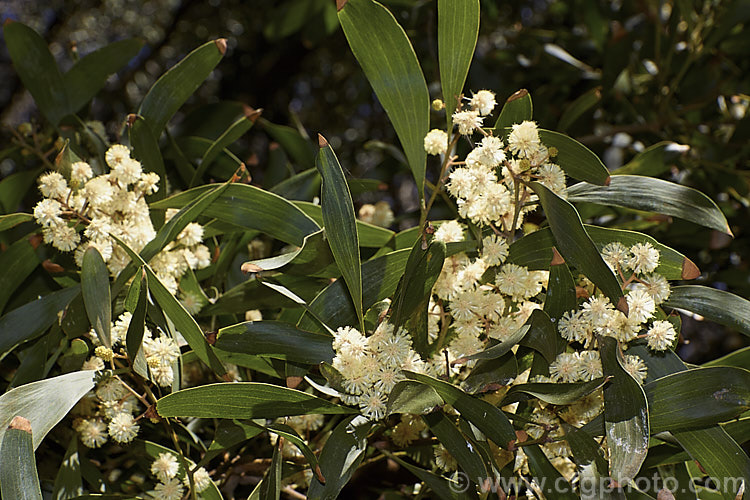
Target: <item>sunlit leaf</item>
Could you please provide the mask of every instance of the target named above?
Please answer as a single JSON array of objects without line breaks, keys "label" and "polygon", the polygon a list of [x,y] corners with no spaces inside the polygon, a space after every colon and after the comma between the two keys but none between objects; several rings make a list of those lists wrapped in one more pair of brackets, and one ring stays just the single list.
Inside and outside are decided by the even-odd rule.
[{"label": "sunlit leaf", "polygon": [[729,292],[698,285],[673,286],[670,296],[664,305],[670,307],[684,309],[702,316],[710,320],[736,329],[746,335],[750,335],[750,301]]},{"label": "sunlit leaf", "polygon": [[479,29],[480,6],[478,0],[439,0],[437,5],[438,13],[438,50],[440,77],[444,101],[446,105],[446,114],[450,131],[451,117],[453,112],[460,103],[457,99],[462,92],[476,45]]}]

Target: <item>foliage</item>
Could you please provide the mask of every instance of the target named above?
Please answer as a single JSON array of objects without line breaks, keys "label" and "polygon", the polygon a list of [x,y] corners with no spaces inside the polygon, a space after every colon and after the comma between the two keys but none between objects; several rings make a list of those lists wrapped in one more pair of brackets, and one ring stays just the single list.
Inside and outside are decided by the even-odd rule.
[{"label": "foliage", "polygon": [[[0,221],[3,240],[0,339],[4,391],[0,399],[0,486],[4,495],[51,493],[57,498],[184,498],[272,497],[305,491],[310,498],[345,496],[348,483],[386,463],[405,472],[376,486],[378,494],[472,498],[524,494],[541,498],[664,498],[741,497],[750,476],[750,460],[741,447],[747,440],[750,375],[744,349],[704,366],[686,365],[677,355],[683,310],[749,334],[746,298],[698,284],[670,285],[700,276],[697,265],[675,248],[680,224],[664,222],[671,216],[731,238],[734,229],[712,197],[663,175],[675,143],[656,142],[620,169],[609,170],[593,150],[565,134],[602,99],[634,95],[655,98],[657,112],[671,115],[670,99],[683,88],[684,69],[665,82],[671,61],[651,61],[664,70],[651,79],[633,65],[603,68],[602,88],[581,93],[561,117],[558,131],[544,128],[555,100],[548,89],[537,91],[494,92],[466,85],[484,19],[498,14],[477,0],[437,1],[437,62],[426,57],[389,8],[373,0],[338,1],[338,19],[353,54],[391,122],[400,146],[380,144],[411,174],[416,212],[401,218],[399,232],[388,204],[365,205],[355,217],[356,196],[379,189],[379,180],[347,178],[348,169],[322,134],[315,143],[296,129],[269,122],[260,111],[234,101],[206,105],[174,118],[214,69],[221,68],[228,44],[223,38],[201,44],[156,80],[125,120],[114,143],[101,122],[86,121],[85,106],[140,47],[126,39],[83,57],[66,73],[59,68],[42,37],[21,22],[6,22],[3,35],[15,68],[45,121],[17,127],[8,156],[23,155],[30,167],[0,181],[5,209]],[[700,16],[684,1],[670,15],[669,44],[679,46],[688,26],[697,34],[677,56],[683,69],[698,63],[717,46],[737,44],[740,36],[727,20],[748,15],[738,3],[717,19]],[[236,141],[259,129],[275,142],[258,186],[238,154]],[[596,51],[617,51],[622,38],[605,43],[595,10],[587,10]],[[281,36],[303,28],[290,13],[299,2],[288,2],[271,32]],[[688,113],[660,138],[670,140],[690,132],[699,118]],[[589,75],[596,72],[551,43],[544,50]],[[438,64],[442,93],[431,102],[426,70]],[[305,1],[314,15],[331,16],[331,8]],[[638,231],[657,226],[656,237]],[[34,202],[17,212],[25,198]]]}]

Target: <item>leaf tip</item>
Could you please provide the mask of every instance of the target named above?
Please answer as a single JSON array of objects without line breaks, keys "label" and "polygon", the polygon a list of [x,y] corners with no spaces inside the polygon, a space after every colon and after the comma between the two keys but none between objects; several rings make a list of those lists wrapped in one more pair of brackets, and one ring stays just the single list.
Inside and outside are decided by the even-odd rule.
[{"label": "leaf tip", "polygon": [[327,140],[320,134],[318,134],[318,140],[319,146],[320,148],[324,148],[328,146],[329,144]]},{"label": "leaf tip", "polygon": [[8,429],[14,429],[23,431],[31,435],[32,433],[32,428],[29,420],[23,417],[19,416],[15,416],[9,424]]},{"label": "leaf tip", "polygon": [[132,113],[127,116],[126,121],[128,127],[132,127],[135,123],[139,115]]},{"label": "leaf tip", "polygon": [[254,123],[259,119],[263,111],[263,108],[256,109],[247,105],[243,105],[243,111],[246,118]]},{"label": "leaf tip", "polygon": [[297,376],[287,376],[286,379],[286,386],[291,389],[296,389],[303,380],[303,377]]},{"label": "leaf tip", "polygon": [[225,55],[227,47],[227,40],[224,38],[220,38],[215,40],[214,39],[214,43],[218,49],[222,56]]},{"label": "leaf tip", "polygon": [[326,482],[325,476],[324,476],[320,467],[317,463],[314,470],[314,471],[317,478],[320,483],[325,484]]},{"label": "leaf tip", "polygon": [[11,24],[16,22],[16,21],[10,18],[8,18],[3,22],[3,26],[7,26]]},{"label": "leaf tip", "polygon": [[53,274],[58,274],[64,272],[65,270],[60,264],[55,263],[48,259],[42,262],[42,266],[48,273]]},{"label": "leaf tip", "polygon": [[337,12],[341,11],[344,7],[347,4],[348,0],[336,0],[336,2]]},{"label": "leaf tip", "polygon": [[241,267],[241,271],[246,274],[251,273],[257,273],[263,271],[264,269],[257,265],[252,262],[244,262]]},{"label": "leaf tip", "polygon": [[616,308],[622,312],[627,316],[629,312],[629,307],[626,299],[625,296],[621,296],[618,301],[616,307]]},{"label": "leaf tip", "polygon": [[696,264],[686,257],[683,259],[682,268],[681,279],[686,280],[691,280],[695,279],[701,275],[700,269],[699,269]]},{"label": "leaf tip", "polygon": [[603,185],[605,186],[609,186],[611,182],[611,176],[608,175],[608,176],[604,182]]},{"label": "leaf tip", "polygon": [[511,95],[506,101],[508,103],[513,101],[519,99],[523,98],[529,95],[529,94],[528,90],[524,89],[520,89]]},{"label": "leaf tip", "polygon": [[565,263],[566,262],[562,255],[561,255],[555,247],[552,248],[553,254],[553,255],[552,259],[550,263],[550,266],[560,265]]}]

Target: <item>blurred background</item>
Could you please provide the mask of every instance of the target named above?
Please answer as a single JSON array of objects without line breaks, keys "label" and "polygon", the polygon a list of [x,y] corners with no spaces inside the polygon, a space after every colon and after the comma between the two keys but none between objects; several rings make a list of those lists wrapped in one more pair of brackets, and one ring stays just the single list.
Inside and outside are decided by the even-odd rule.
[{"label": "blurred background", "polygon": [[[535,118],[541,127],[564,131],[598,153],[610,170],[656,176],[696,187],[716,201],[729,220],[735,239],[683,222],[622,209],[580,207],[583,216],[599,224],[643,231],[684,253],[702,269],[702,283],[750,297],[748,190],[750,173],[750,29],[750,3],[743,0],[603,0],[482,2],[481,31],[466,90],[491,89],[500,103],[521,87],[532,92]],[[335,0],[148,0],[0,0],[2,21],[11,18],[31,26],[44,37],[63,71],[70,67],[76,57],[123,38],[138,37],[147,44],[125,69],[111,77],[88,111],[88,117],[102,122],[111,141],[118,141],[126,115],[133,112],[156,79],[195,47],[215,38],[227,38],[227,56],[171,123],[175,136],[196,129],[218,102],[235,101],[262,110],[267,123],[290,126],[306,136],[326,135],[352,177],[377,180],[380,188],[357,195],[356,205],[386,201],[395,213],[394,229],[415,225],[416,191],[408,169],[403,165],[393,130],[351,52],[336,19]],[[34,103],[17,78],[0,38],[0,178],[27,168],[23,157],[10,147],[13,129],[26,122],[40,123]],[[440,97],[437,60],[436,3],[432,0],[382,0],[406,30],[422,65],[432,97]],[[267,187],[303,169],[294,158],[287,158],[266,127],[253,127],[231,150],[248,165],[254,184]],[[680,356],[698,364],[747,344],[745,336],[685,316]],[[453,217],[448,204],[436,205],[435,218]],[[444,125],[443,113],[433,113],[433,127]],[[314,191],[295,192],[293,198],[312,199]],[[428,179],[435,180],[437,165],[428,164]]]}]

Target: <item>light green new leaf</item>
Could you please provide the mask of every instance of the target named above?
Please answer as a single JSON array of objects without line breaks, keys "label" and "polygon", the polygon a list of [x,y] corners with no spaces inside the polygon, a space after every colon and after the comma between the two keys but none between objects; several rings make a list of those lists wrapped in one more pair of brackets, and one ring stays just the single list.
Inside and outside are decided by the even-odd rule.
[{"label": "light green new leaf", "polygon": [[617,341],[610,337],[600,337],[600,351],[604,375],[612,378],[610,384],[604,388],[604,412],[605,428],[610,454],[610,477],[620,484],[626,484],[637,475],[648,452],[649,432],[648,407],[646,397],[640,385],[623,367],[619,357]]},{"label": "light green new leaf", "polygon": [[727,221],[722,212],[712,200],[698,190],[663,180],[649,177],[626,175],[614,175],[607,186],[597,186],[582,182],[568,188],[568,200],[572,202],[588,202],[610,206],[610,205],[647,211],[678,217],[727,234],[732,235]]},{"label": "light green new leaf", "polygon": [[458,98],[462,93],[464,85],[475,49],[479,31],[480,9],[479,0],[438,0],[438,50],[440,77],[448,124],[448,130],[451,130],[452,114],[460,103]]},{"label": "light green new leaf", "polygon": [[571,204],[554,193],[539,182],[532,182],[531,186],[538,196],[543,207],[552,232],[557,242],[557,247],[564,258],[579,270],[601,289],[618,309],[626,311],[627,307],[620,284],[611,270],[604,261],[595,245],[583,227],[579,214]]},{"label": "light green new leaf", "polygon": [[562,132],[564,132],[581,116],[596,105],[601,99],[601,88],[597,87],[588,91],[577,98],[563,111],[557,128]]},{"label": "light green new leaf", "polygon": [[98,250],[91,245],[84,253],[81,275],[81,290],[88,318],[94,328],[101,343],[108,348],[112,347],[110,327],[112,319],[110,286],[109,279],[109,272]]},{"label": "light green new leaf", "polygon": [[598,185],[605,186],[610,183],[610,176],[608,170],[597,156],[589,149],[577,141],[564,134],[548,130],[540,129],[539,134],[542,143],[548,148],[553,147],[557,149],[557,154],[553,159],[565,172],[569,177]]},{"label": "light green new leaf", "polygon": [[360,64],[379,101],[388,115],[400,140],[416,182],[420,199],[423,198],[426,158],[423,142],[429,128],[429,94],[425,79],[413,48],[406,34],[393,15],[381,4],[373,0],[348,0],[338,12],[339,20],[353,53]]},{"label": "light green new leaf", "polygon": [[0,269],[6,270],[0,276],[0,313],[3,311],[6,305],[17,289],[36,268],[39,264],[39,260],[36,254],[35,250],[27,239],[19,239],[11,245],[0,254]]},{"label": "light green new leaf", "polygon": [[5,430],[15,416],[21,416],[29,420],[34,431],[33,436],[34,449],[36,449],[50,430],[61,421],[85,394],[94,387],[94,370],[74,372],[23,385],[13,389],[0,396],[0,441]]},{"label": "light green new leaf", "polygon": [[512,125],[533,119],[533,105],[530,93],[525,89],[520,89],[509,97],[504,104],[493,129],[493,135],[500,137],[505,137],[510,131]]},{"label": "light green new leaf", "polygon": [[331,363],[335,353],[332,347],[332,337],[326,335],[300,330],[286,323],[275,321],[249,321],[219,329],[215,348],[221,350],[269,357],[307,364],[318,364],[324,361]]},{"label": "light green new leaf", "polygon": [[316,477],[311,480],[307,496],[310,500],[335,500],[364,458],[367,446],[367,435],[374,424],[364,417],[359,415],[344,419],[338,424],[329,437],[320,455],[319,463],[322,474],[326,480],[324,484]]},{"label": "light green new leaf", "polygon": [[16,417],[5,432],[0,447],[0,493],[4,499],[23,500],[42,500],[41,491],[32,441],[32,427],[27,419],[20,417]]},{"label": "light green new leaf", "polygon": [[3,28],[6,45],[14,67],[24,86],[31,93],[41,113],[56,127],[61,119],[68,114],[69,106],[62,75],[44,39],[31,28],[21,23],[9,19],[4,24]]},{"label": "light green new leaf", "polygon": [[193,51],[159,78],[149,90],[141,104],[137,113],[145,118],[155,137],[159,137],[169,120],[182,105],[198,88],[209,75],[222,58],[226,50],[226,39],[218,39],[206,43]]},{"label": "light green new leaf", "polygon": [[423,415],[422,418],[428,426],[430,430],[440,442],[456,460],[459,466],[467,475],[470,481],[475,484],[481,484],[482,480],[488,477],[487,470],[481,457],[475,450],[470,442],[466,439],[458,428],[454,420],[448,418],[442,410],[437,411]]},{"label": "light green new leaf", "polygon": [[34,219],[33,215],[24,213],[14,213],[0,216],[0,232],[4,231],[11,228],[23,223],[33,221]]},{"label": "light green new leaf", "polygon": [[12,310],[0,318],[0,360],[4,357],[7,353],[21,343],[32,339],[45,331],[54,323],[58,321],[59,315],[80,293],[80,286],[76,285],[53,292],[43,297]]},{"label": "light green new leaf", "polygon": [[161,398],[157,403],[157,412],[164,417],[234,418],[242,419],[265,418],[311,414],[346,414],[355,413],[353,409],[337,405],[328,401],[300,391],[270,384],[251,382],[241,382],[237,383],[228,383],[210,384],[178,391]]},{"label": "light green new leaf", "polygon": [[734,328],[746,335],[750,335],[750,301],[728,292],[698,285],[673,286],[670,296],[664,305],[668,307],[684,309],[700,315],[714,322]]},{"label": "light green new leaf", "polygon": [[143,45],[143,41],[136,39],[124,39],[112,43],[90,53],[78,60],[68,72],[63,75],[64,87],[68,97],[69,113],[75,113],[93,98],[104,86],[109,76],[124,67],[131,59],[137,55]]},{"label": "light green new leaf", "polygon": [[317,156],[316,165],[323,178],[321,196],[321,206],[324,223],[325,234],[334,258],[347,286],[359,323],[363,328],[362,287],[362,273],[360,260],[358,236],[352,199],[343,171],[331,147],[323,137],[319,135],[320,148]]}]

